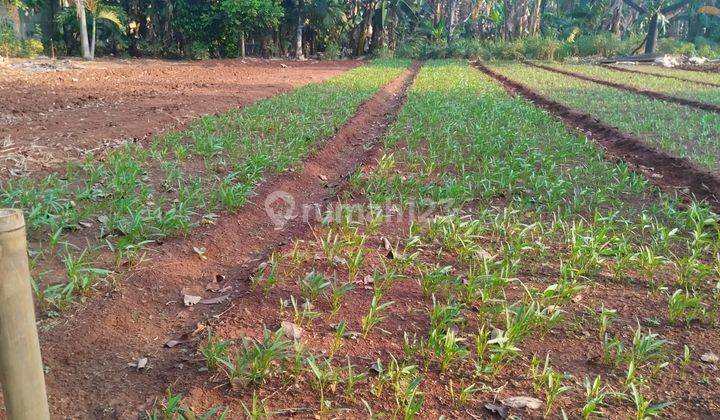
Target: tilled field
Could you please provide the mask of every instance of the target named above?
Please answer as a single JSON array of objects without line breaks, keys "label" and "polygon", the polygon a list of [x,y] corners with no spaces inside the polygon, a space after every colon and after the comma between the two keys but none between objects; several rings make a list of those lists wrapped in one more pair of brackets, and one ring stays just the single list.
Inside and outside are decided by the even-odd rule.
[{"label": "tilled field", "polygon": [[[527,65],[486,65],[447,60],[414,63],[404,60],[377,60],[330,79],[189,124],[185,129],[159,135],[146,144],[129,144],[53,173],[0,183],[0,206],[25,208],[42,349],[53,416],[73,418],[428,418],[649,418],[660,414],[674,418],[712,418],[718,411],[718,312],[720,308],[720,234],[717,173],[695,164],[709,160],[690,141],[713,143],[712,132],[697,129],[717,114],[665,102]],[[685,156],[672,155],[671,137],[652,138],[653,128],[624,115],[640,112],[660,118],[680,109],[697,119],[671,121],[684,128]],[[629,99],[621,111],[602,101]]]},{"label": "tilled field", "polygon": [[65,161],[126,143],[149,141],[151,137],[173,128],[181,128],[198,116],[218,113],[313,82],[319,82],[361,64],[357,61],[327,62],[288,62],[250,59],[244,60],[223,60],[208,62],[177,62],[142,59],[138,60],[85,62],[77,61],[19,63],[0,67],[0,177],[19,176],[60,166]]}]

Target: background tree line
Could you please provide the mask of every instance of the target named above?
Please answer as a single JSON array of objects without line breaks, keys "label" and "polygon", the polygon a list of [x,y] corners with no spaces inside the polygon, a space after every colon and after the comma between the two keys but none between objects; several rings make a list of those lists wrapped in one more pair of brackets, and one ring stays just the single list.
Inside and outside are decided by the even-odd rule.
[{"label": "background tree line", "polygon": [[613,54],[657,51],[717,56],[720,42],[720,0],[2,0],[5,17],[0,13],[0,54],[11,55],[9,44],[25,16],[40,14],[46,17],[32,38],[41,42],[46,54],[79,55],[90,59],[99,54],[201,59],[252,55],[270,57],[323,55],[328,58],[392,53],[418,57],[467,56],[555,58],[571,55]]}]

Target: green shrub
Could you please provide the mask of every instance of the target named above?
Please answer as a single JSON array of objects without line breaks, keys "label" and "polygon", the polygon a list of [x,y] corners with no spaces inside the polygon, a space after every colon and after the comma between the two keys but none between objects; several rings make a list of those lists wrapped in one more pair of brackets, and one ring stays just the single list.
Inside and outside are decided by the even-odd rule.
[{"label": "green shrub", "polygon": [[190,59],[197,60],[205,60],[210,58],[209,46],[202,42],[198,41],[194,41],[190,46],[188,54]]},{"label": "green shrub", "polygon": [[8,20],[0,18],[0,55],[6,56],[16,56],[21,55],[23,45],[16,32],[12,23]]},{"label": "green shrub", "polygon": [[485,45],[485,54],[483,58],[490,60],[496,59],[501,60],[517,60],[523,58],[523,54],[522,50],[523,46],[521,40],[511,41],[499,39],[498,40],[488,41]]},{"label": "green shrub", "polygon": [[551,37],[528,37],[523,39],[522,40],[522,53],[524,57],[529,59],[550,60],[554,60],[557,52],[563,44],[560,41]]},{"label": "green shrub", "polygon": [[473,60],[485,56],[485,48],[482,40],[461,38],[456,40],[448,46],[448,56],[455,58],[464,58]]},{"label": "green shrub", "polygon": [[33,58],[39,55],[43,54],[44,50],[43,42],[38,39],[32,38],[26,41],[25,40],[23,47],[23,51],[24,55]]},{"label": "green shrub", "polygon": [[678,55],[693,56],[697,55],[697,51],[695,45],[690,42],[679,40],[671,38],[663,38],[658,40],[656,51],[659,53]]},{"label": "green shrub", "polygon": [[333,60],[342,58],[342,53],[341,48],[339,44],[335,42],[330,42],[325,46],[324,55],[325,59]]}]

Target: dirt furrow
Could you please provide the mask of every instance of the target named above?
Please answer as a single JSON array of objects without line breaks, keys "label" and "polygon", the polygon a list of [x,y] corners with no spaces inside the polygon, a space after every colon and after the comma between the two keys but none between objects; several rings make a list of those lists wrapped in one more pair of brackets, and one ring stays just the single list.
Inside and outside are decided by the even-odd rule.
[{"label": "dirt furrow", "polygon": [[[368,159],[404,100],[405,92],[420,67],[418,62],[360,107],[355,115],[304,164],[302,169],[272,177],[258,188],[254,199],[237,213],[221,216],[214,226],[197,230],[186,238],[175,238],[152,250],[153,261],[131,271],[117,288],[91,300],[75,313],[46,326],[41,335],[43,357],[48,370],[47,378],[52,414],[64,418],[136,418],[138,413],[150,408],[154,400],[169,386],[178,391],[184,376],[193,377],[197,373],[186,366],[195,359],[194,351],[201,334],[195,334],[207,320],[228,311],[237,311],[236,299],[248,292],[248,280],[261,261],[267,258],[273,249],[307,233],[310,225],[303,220],[301,209],[332,200],[354,170]],[[299,217],[286,219],[284,226],[278,227],[266,212],[266,201],[275,196],[293,198]],[[220,303],[201,303],[188,308],[183,303],[184,294],[220,299]],[[127,364],[147,357],[147,366],[141,371]],[[180,343],[172,348],[166,346],[167,341],[176,337]],[[200,257],[192,247],[204,247],[207,251]],[[282,210],[274,204],[284,204],[270,200],[273,209]]]},{"label": "dirt furrow", "polygon": [[672,79],[696,84],[705,86],[716,87],[720,87],[720,84],[709,82],[704,82],[685,78],[676,76],[654,73],[645,72],[628,68],[611,66],[612,65],[604,65],[603,67],[613,70],[627,73],[643,75],[648,76],[653,76],[663,78]]},{"label": "dirt furrow", "polygon": [[720,176],[699,168],[687,160],[670,155],[654,147],[637,137],[605,124],[589,114],[577,111],[539,94],[524,85],[495,72],[480,62],[474,63],[478,69],[501,83],[509,93],[522,96],[544,109],[565,123],[569,128],[580,131],[603,147],[610,158],[623,160],[639,172],[644,174],[653,184],[667,191],[675,191],[685,196],[691,195],[698,199],[705,199],[715,210],[720,210]]},{"label": "dirt furrow", "polygon": [[675,67],[674,68],[682,70],[711,73],[720,73],[720,63],[714,62],[716,63],[708,63],[699,65],[697,64],[682,64]]},{"label": "dirt furrow", "polygon": [[658,92],[640,89],[619,83],[607,81],[563,70],[540,64],[525,61],[524,64],[534,67],[583,80],[618,89],[655,99],[678,104],[698,109],[720,113],[720,105],[717,105],[689,99],[673,96]]}]

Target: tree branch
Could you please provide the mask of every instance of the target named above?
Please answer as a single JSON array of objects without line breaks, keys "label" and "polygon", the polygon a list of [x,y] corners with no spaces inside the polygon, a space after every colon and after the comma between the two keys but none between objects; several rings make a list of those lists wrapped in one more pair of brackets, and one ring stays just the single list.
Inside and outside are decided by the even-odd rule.
[{"label": "tree branch", "polygon": [[682,0],[672,5],[666,7],[660,10],[660,13],[667,16],[668,14],[672,14],[673,12],[677,12],[685,6],[689,4],[691,0]]},{"label": "tree branch", "polygon": [[639,5],[632,0],[623,0],[623,2],[630,6],[632,8],[639,12],[641,14],[645,14],[649,11],[644,7]]}]

